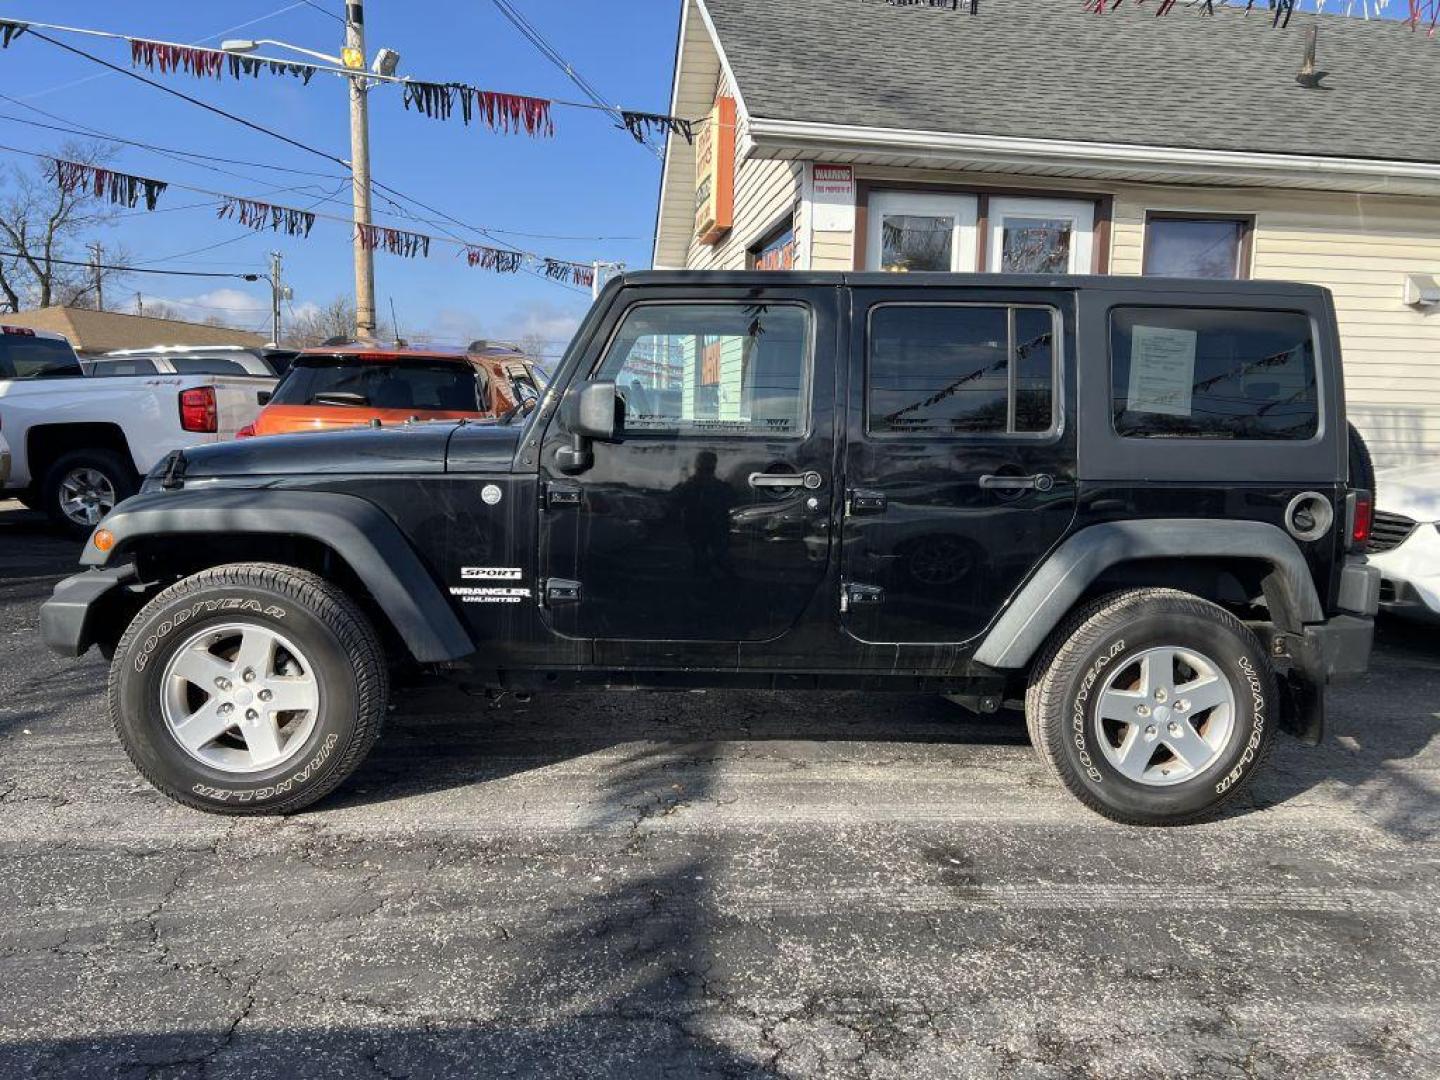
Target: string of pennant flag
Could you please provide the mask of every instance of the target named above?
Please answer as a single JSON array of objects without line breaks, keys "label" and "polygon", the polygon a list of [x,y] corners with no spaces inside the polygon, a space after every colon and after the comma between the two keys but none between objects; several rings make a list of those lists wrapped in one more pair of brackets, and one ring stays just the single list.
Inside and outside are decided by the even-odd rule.
[{"label": "string of pennant flag", "polygon": [[429,258],[433,243],[454,245],[470,266],[508,275],[529,269],[559,283],[589,287],[595,279],[592,265],[516,249],[501,248],[382,225],[358,225],[349,218],[306,210],[223,192],[152,178],[0,144],[0,150],[36,158],[45,163],[45,174],[66,194],[83,193],[133,210],[143,202],[145,210],[154,212],[164,192],[171,187],[218,199],[217,217],[256,231],[270,230],[303,239],[308,238],[318,218],[351,225],[354,237],[368,250],[378,250],[406,258]]},{"label": "string of pennant flag", "polygon": [[493,131],[547,138],[555,136],[554,107],[568,107],[605,111],[619,118],[616,126],[643,144],[652,131],[668,132],[693,143],[695,128],[706,121],[571,101],[488,90],[459,82],[435,82],[334,68],[327,65],[239,55],[219,49],[30,21],[0,20],[0,47],[7,47],[29,27],[120,40],[129,44],[132,66],[163,75],[186,75],[196,78],[253,78],[263,74],[299,78],[307,86],[317,71],[401,85],[405,109],[432,119],[448,120],[457,115],[467,127],[475,121]]},{"label": "string of pennant flag", "polygon": [[[1214,16],[1219,8],[1239,9],[1248,14],[1258,9],[1270,15],[1272,27],[1282,28],[1288,25],[1295,10],[1295,0],[1183,0],[1157,0],[1152,10],[1157,17],[1169,15],[1178,8],[1195,11],[1202,15]],[[1433,37],[1440,22],[1440,0],[1402,0],[1404,12],[1400,20],[1414,29],[1424,28]],[[979,0],[883,0],[890,7],[925,7],[956,11],[965,10],[971,15],[979,14]],[[1358,14],[1367,18],[1377,16],[1391,5],[1391,0],[1342,0],[1336,5],[1347,15]],[[1080,0],[1084,10],[1093,14],[1102,15],[1120,8],[1125,0]],[[1147,0],[1133,0],[1132,7],[1145,9]],[[1317,10],[1324,10],[1326,0],[1320,0]]]}]

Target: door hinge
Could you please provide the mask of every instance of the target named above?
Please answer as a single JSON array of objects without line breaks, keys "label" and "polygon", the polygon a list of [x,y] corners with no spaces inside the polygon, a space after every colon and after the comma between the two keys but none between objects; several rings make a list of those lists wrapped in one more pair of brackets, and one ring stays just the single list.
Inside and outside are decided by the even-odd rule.
[{"label": "door hinge", "polygon": [[846,516],[852,516],[883,513],[887,510],[888,501],[885,494],[877,491],[861,489],[849,489],[846,496]]},{"label": "door hinge", "polygon": [[842,586],[840,608],[842,612],[846,612],[855,607],[876,605],[882,603],[884,599],[884,589],[878,586],[856,583],[844,583]]},{"label": "door hinge", "polygon": [[542,594],[544,606],[548,607],[579,602],[581,598],[581,583],[572,580],[555,578],[547,578],[544,583]]},{"label": "door hinge", "polygon": [[578,486],[551,483],[547,483],[543,486],[544,496],[542,507],[561,507],[580,506],[582,502],[582,491]]}]

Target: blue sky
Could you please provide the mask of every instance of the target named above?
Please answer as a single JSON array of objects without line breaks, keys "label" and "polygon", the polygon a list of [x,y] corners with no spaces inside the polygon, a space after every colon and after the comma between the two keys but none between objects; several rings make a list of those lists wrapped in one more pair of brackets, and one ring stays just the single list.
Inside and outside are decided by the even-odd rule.
[{"label": "blue sky", "polygon": [[[398,89],[378,88],[371,95],[373,177],[466,223],[489,228],[506,244],[558,258],[622,260],[634,268],[649,264],[660,162],[600,112],[556,106],[554,139],[536,140],[405,112]],[[224,175],[134,148],[121,148],[116,169],[299,207],[339,190],[337,199],[316,209],[348,215],[349,190],[337,167],[34,39],[23,37],[0,55],[0,93],[63,118],[127,138],[253,162]],[[588,294],[525,275],[501,275],[468,267],[452,245],[436,245],[427,260],[376,254],[377,296],[384,315],[393,297],[402,331],[429,330],[447,341],[540,334],[558,350],[588,304]],[[367,46],[398,49],[402,75],[559,99],[584,100],[582,93],[526,41],[489,0],[367,0]],[[162,198],[163,213],[130,212],[97,239],[128,250],[135,264],[213,271],[264,270],[270,249],[282,250],[295,304],[320,303],[353,290],[350,230],[339,222],[319,220],[309,240],[250,231],[215,217],[215,205],[176,210],[206,197],[171,188]],[[515,5],[610,102],[629,108],[665,112],[680,0],[514,0]],[[277,38],[333,54],[341,46],[342,25],[315,6],[339,15],[343,0],[226,0],[116,4],[111,0],[0,0],[0,16],[82,26],[180,42],[217,45],[221,36]],[[350,156],[344,81],[321,73],[307,86],[288,78],[198,80],[187,76],[150,76],[345,159]],[[126,283],[198,320],[218,313],[243,326],[268,326],[269,286],[134,275]],[[53,154],[68,136],[0,119],[4,144]],[[88,51],[129,67],[125,43],[56,35]],[[53,122],[8,101],[0,100],[0,115]],[[270,164],[333,175],[330,180],[271,171]],[[36,163],[0,152],[4,165]],[[404,226],[397,218],[377,216],[377,223]],[[440,227],[412,226],[439,235]]]}]

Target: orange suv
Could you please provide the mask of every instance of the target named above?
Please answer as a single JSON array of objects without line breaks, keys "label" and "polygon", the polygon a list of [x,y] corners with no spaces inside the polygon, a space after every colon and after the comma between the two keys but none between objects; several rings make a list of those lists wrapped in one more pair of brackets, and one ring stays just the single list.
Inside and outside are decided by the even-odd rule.
[{"label": "orange suv", "polygon": [[467,349],[390,345],[373,342],[339,341],[299,352],[289,371],[267,398],[262,395],[263,407],[254,423],[236,434],[241,437],[327,430],[364,425],[376,420],[386,424],[415,419],[459,419],[502,416],[542,395],[546,378],[530,359],[513,346],[474,342]]}]

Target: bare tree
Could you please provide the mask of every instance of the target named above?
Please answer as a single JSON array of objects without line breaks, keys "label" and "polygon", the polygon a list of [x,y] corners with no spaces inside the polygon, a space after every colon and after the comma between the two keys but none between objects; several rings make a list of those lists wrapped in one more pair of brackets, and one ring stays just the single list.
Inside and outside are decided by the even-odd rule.
[{"label": "bare tree", "polygon": [[[305,309],[290,320],[284,336],[287,346],[301,348],[317,346],[332,338],[354,339],[356,332],[356,312],[352,298],[342,295],[321,306]],[[393,330],[382,322],[377,329],[376,337],[380,340],[393,340]]]},{"label": "bare tree", "polygon": [[[41,307],[57,304],[95,307],[97,289],[113,281],[117,285],[121,272],[66,265],[59,260],[86,262],[84,242],[115,221],[117,210],[89,192],[63,190],[42,162],[29,169],[15,167],[0,175],[0,240],[12,256],[0,256],[0,305],[11,312],[30,305]],[[102,164],[113,156],[114,149],[103,143],[67,143],[60,153],[64,158],[90,165]],[[123,265],[123,253],[117,248],[106,263]]]}]

